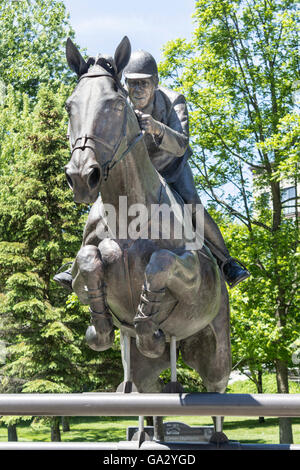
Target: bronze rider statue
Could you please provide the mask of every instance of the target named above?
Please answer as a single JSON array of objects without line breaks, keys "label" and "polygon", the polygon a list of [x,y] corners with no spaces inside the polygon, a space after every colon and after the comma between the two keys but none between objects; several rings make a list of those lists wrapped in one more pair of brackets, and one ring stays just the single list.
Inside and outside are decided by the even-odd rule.
[{"label": "bronze rider statue", "polygon": [[[202,203],[195,187],[192,172],[187,159],[193,154],[189,144],[189,127],[188,112],[184,96],[174,91],[158,86],[159,81],[157,65],[155,60],[151,54],[145,51],[140,50],[132,53],[130,60],[124,71],[126,85],[130,101],[136,113],[140,126],[145,132],[145,139],[150,158],[157,171],[164,177],[167,182],[182,198],[186,204],[192,204],[192,208]],[[249,277],[249,273],[239,261],[231,257],[218,227],[208,212],[204,208],[204,234],[205,242],[217,260],[228,286],[233,287],[245,279]],[[57,273],[53,279],[65,287],[71,288],[72,284],[71,270]]]}]

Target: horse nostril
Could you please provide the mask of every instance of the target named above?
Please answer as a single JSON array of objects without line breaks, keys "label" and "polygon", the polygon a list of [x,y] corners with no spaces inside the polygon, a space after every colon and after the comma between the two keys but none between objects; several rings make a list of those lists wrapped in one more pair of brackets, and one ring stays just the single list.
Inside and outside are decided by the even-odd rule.
[{"label": "horse nostril", "polygon": [[70,188],[73,189],[73,183],[72,179],[68,173],[66,172],[68,171],[65,172],[67,181]]},{"label": "horse nostril", "polygon": [[94,167],[89,176],[88,180],[88,184],[90,188],[90,189],[94,189],[97,185],[99,183],[100,177],[100,172],[99,168],[95,167]]}]

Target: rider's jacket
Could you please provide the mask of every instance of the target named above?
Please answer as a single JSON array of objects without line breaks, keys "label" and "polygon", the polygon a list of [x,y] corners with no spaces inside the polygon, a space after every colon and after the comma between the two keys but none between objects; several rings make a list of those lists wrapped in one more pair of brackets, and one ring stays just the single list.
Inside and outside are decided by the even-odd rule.
[{"label": "rider's jacket", "polygon": [[155,93],[152,117],[159,122],[163,124],[163,132],[161,137],[154,136],[151,134],[146,134],[145,139],[150,158],[155,167],[166,180],[169,184],[175,182],[179,177],[187,160],[193,152],[189,146],[189,125],[187,105],[183,95],[171,90],[159,86]]}]

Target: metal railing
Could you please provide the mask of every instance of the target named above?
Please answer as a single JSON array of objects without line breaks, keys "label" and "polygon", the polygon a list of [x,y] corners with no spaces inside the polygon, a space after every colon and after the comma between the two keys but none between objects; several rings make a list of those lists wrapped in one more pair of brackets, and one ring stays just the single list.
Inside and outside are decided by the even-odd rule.
[{"label": "metal railing", "polygon": [[[246,416],[285,417],[300,417],[300,394],[233,394],[199,393],[165,394],[161,393],[149,394],[132,393],[128,394],[118,393],[85,393],[81,394],[0,394],[0,415],[37,416],[192,416]],[[130,441],[131,442],[107,443],[76,443],[68,442],[60,443],[0,442],[0,450],[9,449],[19,450],[30,449],[103,449],[107,450],[142,449],[162,450],[171,449],[213,449],[217,447],[212,444],[201,444],[146,442],[140,444]],[[249,449],[300,449],[300,445],[270,445],[229,443],[230,448]]]}]

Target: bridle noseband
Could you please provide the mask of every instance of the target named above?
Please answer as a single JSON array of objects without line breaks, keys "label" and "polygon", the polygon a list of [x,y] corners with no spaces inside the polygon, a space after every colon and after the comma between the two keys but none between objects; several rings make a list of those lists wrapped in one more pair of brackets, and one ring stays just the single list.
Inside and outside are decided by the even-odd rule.
[{"label": "bridle noseband", "polygon": [[[96,143],[100,143],[112,152],[111,159],[101,165],[101,170],[105,181],[107,180],[110,170],[126,156],[138,142],[142,139],[144,135],[142,131],[134,138],[122,153],[118,155],[123,142],[127,142],[126,131],[127,127],[128,103],[126,103],[122,128],[117,142],[114,147],[100,137],[86,134],[77,138],[73,144],[71,144],[72,151],[71,152],[71,158],[75,150],[79,149],[83,151],[89,147],[95,154],[96,152],[94,146],[88,145],[88,141],[92,141]],[[114,76],[109,73],[86,73],[80,77],[79,81],[84,78],[99,77],[108,77],[114,80],[121,90],[123,89],[118,79],[116,80],[117,76]],[[77,144],[79,140],[81,144]]]}]

